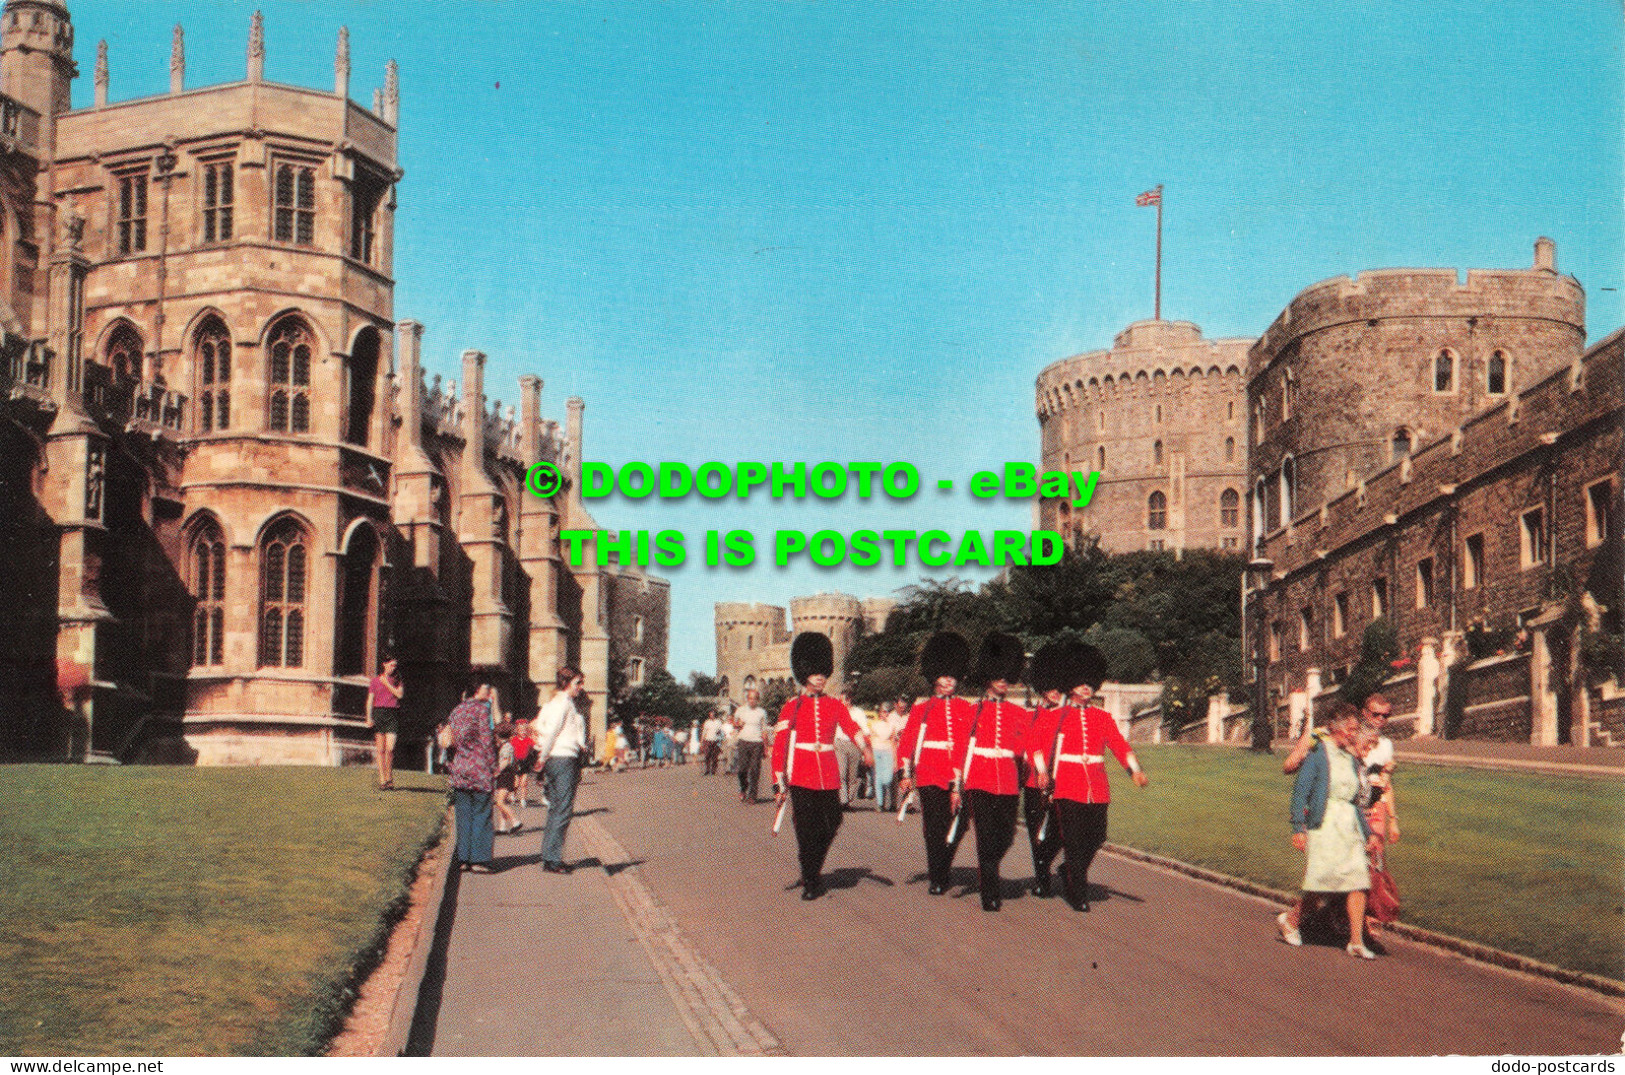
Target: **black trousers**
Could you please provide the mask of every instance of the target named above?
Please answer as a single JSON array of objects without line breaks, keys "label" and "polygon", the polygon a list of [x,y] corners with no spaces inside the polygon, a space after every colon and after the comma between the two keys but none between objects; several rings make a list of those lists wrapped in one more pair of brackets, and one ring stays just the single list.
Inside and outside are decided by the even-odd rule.
[{"label": "black trousers", "polygon": [[1108,803],[1083,803],[1065,799],[1056,799],[1056,807],[1060,822],[1061,834],[1066,853],[1066,867],[1063,877],[1067,899],[1074,904],[1087,897],[1088,870],[1096,854],[1106,839]]},{"label": "black trousers", "polygon": [[843,812],[838,789],[820,790],[791,786],[790,791],[794,829],[797,837],[800,868],[804,885],[812,885],[817,883],[830,847],[842,820]]},{"label": "black trousers", "polygon": [[918,787],[922,818],[922,829],[926,846],[929,879],[933,885],[945,887],[951,883],[951,868],[958,846],[970,826],[962,819],[951,845],[946,839],[953,817],[949,790],[932,786]]},{"label": "black trousers", "polygon": [[1017,795],[1000,795],[978,789],[971,789],[965,793],[976,835],[980,890],[984,896],[998,896],[1000,892],[1000,864],[1013,842],[1019,799]]},{"label": "black trousers", "polygon": [[1052,813],[1042,842],[1037,834],[1044,825],[1045,810],[1049,809],[1049,798],[1037,788],[1023,788],[1023,796],[1027,833],[1031,849],[1035,878],[1041,881],[1049,876],[1053,862],[1062,848],[1060,827]]},{"label": "black trousers", "polygon": [[761,742],[740,741],[737,746],[737,769],[741,795],[747,797],[752,803],[758,799],[760,768],[763,746]]}]

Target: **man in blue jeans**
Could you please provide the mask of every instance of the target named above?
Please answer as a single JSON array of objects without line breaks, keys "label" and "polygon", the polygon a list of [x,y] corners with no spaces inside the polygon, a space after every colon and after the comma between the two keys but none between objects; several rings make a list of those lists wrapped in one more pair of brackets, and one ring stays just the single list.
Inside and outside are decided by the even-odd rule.
[{"label": "man in blue jeans", "polygon": [[566,837],[572,816],[575,793],[579,777],[581,755],[586,745],[585,721],[575,702],[584,689],[584,678],[579,670],[566,666],[558,671],[556,692],[535,719],[537,756],[543,758],[542,777],[544,793],[549,804],[542,851],[542,869],[549,873],[569,873],[563,858]]}]

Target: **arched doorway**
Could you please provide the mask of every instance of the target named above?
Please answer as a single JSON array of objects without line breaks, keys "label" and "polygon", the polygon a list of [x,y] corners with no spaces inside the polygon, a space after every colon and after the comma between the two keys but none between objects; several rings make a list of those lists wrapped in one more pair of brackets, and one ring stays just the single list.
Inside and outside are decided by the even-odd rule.
[{"label": "arched doorway", "polygon": [[363,523],[351,531],[340,566],[335,661],[335,676],[369,674],[373,639],[371,626],[375,621],[375,574],[380,546],[376,532],[371,525]]}]

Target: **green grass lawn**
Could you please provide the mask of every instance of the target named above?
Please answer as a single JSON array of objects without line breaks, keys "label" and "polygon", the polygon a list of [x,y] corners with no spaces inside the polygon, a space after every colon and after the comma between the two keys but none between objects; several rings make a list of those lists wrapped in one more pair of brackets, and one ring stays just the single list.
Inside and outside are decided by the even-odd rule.
[{"label": "green grass lawn", "polygon": [[0,959],[6,986],[0,1001],[0,1054],[295,1055],[319,1051],[342,1019],[357,967],[373,959],[402,907],[416,861],[439,832],[445,801],[440,778],[399,772],[397,793],[379,793],[368,769],[0,766]]},{"label": "green grass lawn", "polygon": [[[1400,887],[1403,921],[1579,970],[1625,980],[1625,784],[1613,780],[1571,779],[1401,763],[1395,782],[1403,840],[1389,850],[1388,864]],[[1110,840],[1286,890],[1296,890],[1302,879],[1303,856],[1289,845],[1290,779],[1279,769],[1283,755],[1260,756],[1242,749],[1135,746],[1153,782],[1143,793],[1116,774]]]}]

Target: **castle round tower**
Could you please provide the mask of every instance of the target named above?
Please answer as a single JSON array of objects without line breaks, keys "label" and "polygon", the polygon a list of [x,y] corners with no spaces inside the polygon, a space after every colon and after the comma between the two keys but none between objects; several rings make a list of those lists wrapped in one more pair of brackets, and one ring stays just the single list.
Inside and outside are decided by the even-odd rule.
[{"label": "castle round tower", "polygon": [[790,611],[794,632],[816,631],[829,637],[833,645],[835,674],[831,678],[828,690],[834,694],[845,687],[845,660],[864,630],[865,618],[863,603],[855,597],[839,593],[822,593],[817,595],[792,598]]},{"label": "castle round tower", "polygon": [[1323,281],[1300,292],[1249,351],[1247,391],[1251,530],[1256,539],[1283,527],[1464,422],[1580,359],[1585,340],[1583,291],[1576,279],[1556,272],[1554,243],[1544,237],[1536,242],[1534,264],[1529,269],[1468,271],[1464,284],[1453,269],[1388,269]]},{"label": "castle round tower", "polygon": [[1039,526],[1065,535],[1069,543],[1093,534],[1107,552],[1191,548],[1240,549],[1245,529],[1242,509],[1247,479],[1245,371],[1250,339],[1206,340],[1195,323],[1151,320],[1133,323],[1115,337],[1112,348],[1074,356],[1051,364],[1037,378],[1037,414],[1041,430],[1041,470],[1100,474],[1089,506],[1075,509],[1069,500],[1051,499],[1039,503]]},{"label": "castle round tower", "polygon": [[742,699],[746,678],[762,679],[777,669],[768,666],[782,663],[777,654],[788,640],[784,607],[755,603],[717,603],[714,612],[716,651],[716,672],[719,679],[726,678],[729,694]]}]

